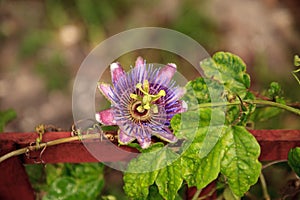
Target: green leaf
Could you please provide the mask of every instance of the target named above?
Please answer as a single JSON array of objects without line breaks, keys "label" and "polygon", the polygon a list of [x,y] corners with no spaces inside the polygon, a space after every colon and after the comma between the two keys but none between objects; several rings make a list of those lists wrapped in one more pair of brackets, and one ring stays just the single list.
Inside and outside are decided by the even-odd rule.
[{"label": "green leaf", "polygon": [[[51,186],[50,191],[49,189],[48,193],[43,199],[47,200],[50,199],[73,199],[69,197],[71,196],[77,192],[76,180],[74,178],[70,177],[60,177],[56,179]],[[86,196],[85,197],[86,199]]]},{"label": "green leaf", "polygon": [[[149,193],[149,187],[154,184],[155,181],[157,176],[158,172],[155,167],[156,163],[156,155],[158,155],[154,152],[150,153],[144,153],[140,154],[137,158],[131,160],[128,166],[128,171],[126,172],[125,173],[123,178],[124,182],[124,190],[127,195],[131,198],[136,199],[146,199]],[[146,169],[143,168],[146,166]]]},{"label": "green leaf", "polygon": [[29,178],[29,180],[32,186],[36,192],[38,192],[42,190],[46,187],[46,184],[44,182],[44,165],[42,164],[37,164],[33,165],[24,165],[26,172]]},{"label": "green leaf", "polygon": [[157,171],[153,171],[155,172],[141,173],[125,173],[124,178],[123,176],[124,184],[124,190],[128,197],[132,198],[133,199],[146,199],[149,193],[149,186],[151,186],[154,182],[158,173]]},{"label": "green leaf", "polygon": [[[246,87],[243,88],[243,91],[238,94],[233,93],[233,92],[221,85],[218,81],[206,78],[198,78],[186,84],[186,93],[182,99],[188,104],[188,112],[179,115],[175,115],[171,121],[171,125],[173,129],[176,136],[180,138],[184,137],[189,137],[193,136],[193,131],[198,127],[223,125],[224,124],[229,125],[233,124],[238,125],[246,125],[249,120],[251,115],[254,111],[256,107],[254,104],[246,104],[242,102],[245,100],[254,100],[255,96],[251,93],[250,93]],[[184,130],[189,128],[191,132],[185,132],[185,136],[181,134],[180,130]],[[241,105],[225,105],[231,102],[240,102]],[[217,104],[220,106],[213,106]],[[223,103],[223,106],[219,105]]]},{"label": "green leaf", "polygon": [[241,103],[241,105],[236,105],[228,106],[226,112],[226,124],[229,125],[240,125],[245,126],[251,118],[251,117],[254,112],[256,108],[256,105],[254,104],[250,104],[242,103],[246,100],[254,100],[255,98],[255,96],[250,92],[246,91],[244,97],[240,99],[236,96],[234,97],[236,101],[240,101]]},{"label": "green leaf", "polygon": [[296,147],[296,148],[291,149],[288,154],[288,163],[290,166],[299,177],[300,175],[300,147]]},{"label": "green leaf", "polygon": [[260,149],[259,145],[255,139],[244,127],[240,126],[233,126],[232,128],[228,127],[222,141],[224,149],[225,149],[224,156],[221,162],[221,173],[225,175],[229,184],[230,188],[235,195],[239,197],[243,196],[245,192],[249,190],[250,186],[256,183],[258,179],[261,169],[261,165],[258,159],[260,153]]},{"label": "green leaf", "polygon": [[[194,186],[198,188],[203,188],[211,182],[216,179],[220,171],[220,164],[222,157],[222,147],[220,141],[221,135],[217,139],[218,142],[214,145],[213,143],[209,149],[211,150],[207,151],[205,143],[210,143],[206,139],[208,135],[210,127],[205,127],[198,129],[197,134],[189,148],[185,151],[181,157],[182,170],[183,178],[188,182],[189,187]],[[214,130],[221,129],[222,131],[223,127],[213,127]],[[202,151],[206,151],[205,155],[204,157]]]},{"label": "green leaf", "polygon": [[[261,122],[266,121],[280,114],[283,110],[279,108],[273,107],[258,107],[255,111],[251,117],[251,120],[255,122]],[[283,96],[283,92],[280,85],[276,82],[272,82],[269,87],[264,93],[263,91],[263,95],[268,98],[272,101],[283,104],[285,104],[285,101]]]},{"label": "green leaf", "polygon": [[47,176],[46,177],[46,182],[49,186],[58,178],[56,177],[61,177],[63,175],[65,166],[67,164],[58,163],[60,164],[47,164],[45,168],[45,172]]},{"label": "green leaf", "polygon": [[9,110],[1,111],[0,112],[0,132],[3,132],[4,130],[5,125],[11,121],[16,118],[17,115],[16,114],[15,110],[11,109],[7,109]]},{"label": "green leaf", "polygon": [[266,93],[265,91],[265,96],[276,102],[281,103],[285,103],[283,95],[283,91],[280,85],[276,82],[272,82],[269,87],[267,91]]},{"label": "green leaf", "polygon": [[141,153],[138,157],[134,159],[129,163],[127,171],[123,177],[124,181],[124,191],[130,198],[135,199],[147,199],[149,192],[149,187],[156,182],[159,189],[159,193],[166,199],[175,199],[176,194],[180,187],[182,182],[180,171],[181,171],[181,165],[177,163],[179,155],[175,153],[169,148],[165,147],[161,147],[160,149],[156,148],[153,152]]},{"label": "green leaf", "polygon": [[207,59],[201,62],[200,64],[203,70],[204,70],[204,74],[208,77],[218,81],[229,91],[230,91],[234,94],[238,94],[242,99],[246,93],[246,89],[250,87],[250,78],[246,71],[246,66],[242,59],[235,55],[228,52],[218,52],[213,55],[212,59]]},{"label": "green leaf", "polygon": [[[48,192],[44,199],[48,200],[49,199],[62,199],[66,200],[81,199],[94,199],[98,196],[102,189],[104,185],[103,172],[103,165],[99,163],[85,163],[81,164],[69,164],[59,165],[56,171],[54,166],[47,170],[49,178],[46,181],[50,183]],[[60,177],[55,176],[51,176],[50,172],[57,175],[60,174]],[[57,177],[54,180],[53,177]]]},{"label": "green leaf", "polygon": [[[221,107],[215,107],[212,109],[211,105],[208,105],[209,103],[222,102],[227,102],[226,98],[222,95],[224,92],[224,87],[216,81],[209,79],[201,77],[189,82],[186,86],[186,93],[182,99],[188,103],[188,107],[190,112],[195,110],[195,113],[183,113],[182,116],[186,115],[184,119],[190,124],[192,119],[198,123],[200,127],[212,125],[220,125],[224,124],[224,119],[225,115],[224,113],[226,110],[225,106]],[[207,104],[207,107],[202,106]]]},{"label": "green leaf", "polygon": [[149,194],[147,198],[147,200],[164,200],[164,199],[160,194],[157,186],[155,184],[151,186],[150,186],[149,190]]},{"label": "green leaf", "polygon": [[159,170],[159,173],[155,182],[158,187],[159,191],[159,192],[164,199],[172,200],[175,199],[176,195],[182,184],[183,180],[181,176],[181,164],[179,159],[174,162],[166,167]]},{"label": "green leaf", "polygon": [[[203,127],[199,128],[193,141],[181,157],[182,173],[184,180],[186,180],[189,186],[195,186],[200,189],[204,187],[217,178],[220,172],[225,175],[228,183],[234,195],[241,197],[257,180],[260,173],[261,165],[258,160],[258,157],[260,153],[260,148],[254,137],[242,126],[216,126],[214,127]],[[210,137],[214,141],[210,144]],[[214,133],[219,130],[218,134]]]},{"label": "green leaf", "polygon": [[226,116],[226,124],[231,125],[231,124],[240,125],[246,125],[251,115],[254,111],[256,106],[252,104],[242,104],[243,100],[254,100],[255,96],[247,90],[250,86],[250,76],[246,72],[246,66],[242,59],[235,55],[227,52],[217,52],[214,56],[203,61],[200,64],[203,69],[206,76],[214,80],[224,87],[224,91],[222,95],[227,98],[227,102],[240,101],[242,105],[235,105],[227,107]]},{"label": "green leaf", "polygon": [[225,98],[221,96],[224,91],[224,86],[218,82],[209,78],[206,78],[200,77],[192,81],[189,81],[185,87],[186,89],[186,93],[182,99],[189,103],[191,107],[192,106],[196,106],[198,104],[211,102],[211,98],[216,98],[221,101],[225,101],[226,99]]},{"label": "green leaf", "polygon": [[[195,136],[197,129],[203,127],[224,125],[225,121],[225,116],[226,106],[212,107],[211,99],[214,98],[214,99],[218,98],[218,103],[225,103],[226,99],[220,95],[223,93],[223,88],[220,84],[213,80],[200,77],[194,80],[189,82],[186,86],[187,91],[183,98],[183,99],[188,105],[188,111],[184,113],[176,115],[171,119],[171,126],[174,131],[174,133],[178,138],[182,138],[189,139],[191,142]],[[207,135],[205,139],[203,150],[206,149],[206,151],[203,151],[201,155],[204,157],[210,152],[211,148],[215,145],[219,138],[220,131],[216,130],[214,131],[210,130]]]},{"label": "green leaf", "polygon": [[[171,119],[171,126],[175,135],[179,138],[184,138],[192,140],[194,138],[198,128],[208,126],[215,126],[236,124],[239,125],[245,125],[248,121],[255,108],[255,105],[249,104],[245,104],[242,106],[237,105],[227,106],[226,108],[227,101],[224,95],[223,86],[216,81],[205,78],[197,78],[186,85],[187,92],[182,99],[188,104],[189,110],[184,113],[176,115]],[[211,130],[207,134],[206,140],[203,144],[203,149],[207,151],[203,151],[201,157],[205,157],[214,146],[220,137],[220,130]],[[244,99],[250,100],[254,99],[254,95],[246,90],[244,93]],[[216,102],[211,102],[211,96],[220,101]],[[219,104],[221,103],[225,106],[212,106],[215,104]]]},{"label": "green leaf", "polygon": [[275,117],[281,113],[282,113],[282,109],[273,107],[258,107],[260,108],[256,108],[256,109],[252,116],[251,115],[251,120],[254,122],[264,122],[271,119],[271,118]]},{"label": "green leaf", "polygon": [[[160,195],[159,190],[157,186],[158,185],[153,184],[155,185],[151,185],[149,188],[149,194],[147,198],[147,200],[164,200],[167,198],[164,198]],[[182,200],[182,196],[181,198],[180,195],[175,193],[175,200]]]}]

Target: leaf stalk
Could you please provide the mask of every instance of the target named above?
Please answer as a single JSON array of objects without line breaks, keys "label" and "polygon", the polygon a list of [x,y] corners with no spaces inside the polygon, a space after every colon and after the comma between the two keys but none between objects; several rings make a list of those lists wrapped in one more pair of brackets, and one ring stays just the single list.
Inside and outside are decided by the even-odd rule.
[{"label": "leaf stalk", "polygon": [[264,100],[256,99],[258,100],[243,100],[243,102],[238,101],[232,102],[216,102],[206,103],[202,103],[198,105],[192,107],[188,110],[197,110],[201,108],[217,107],[228,106],[237,105],[241,105],[242,103],[251,104],[262,105],[275,107],[283,109],[292,113],[300,116],[300,109],[295,108],[287,105],[275,102]]}]

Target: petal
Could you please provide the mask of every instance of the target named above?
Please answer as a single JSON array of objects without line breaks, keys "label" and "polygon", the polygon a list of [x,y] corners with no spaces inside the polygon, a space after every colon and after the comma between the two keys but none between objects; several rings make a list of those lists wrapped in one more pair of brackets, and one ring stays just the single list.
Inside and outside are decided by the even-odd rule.
[{"label": "petal", "polygon": [[100,82],[102,83],[98,83],[98,88],[100,91],[106,98],[108,100],[111,102],[113,102],[113,95],[114,97],[111,85],[104,83]]},{"label": "petal", "polygon": [[144,64],[144,59],[140,56],[136,59],[135,63],[135,67],[143,67],[145,63]]},{"label": "petal", "polygon": [[146,138],[138,136],[137,135],[137,139],[141,147],[141,148],[146,149],[151,145],[151,136],[150,138],[148,137],[144,137]]},{"label": "petal", "polygon": [[145,149],[149,147],[151,144],[151,135],[150,130],[152,130],[148,128],[143,126],[144,125],[142,125],[137,128],[139,129],[136,129],[135,136],[137,140],[141,147],[141,148]]},{"label": "petal", "polygon": [[126,74],[124,70],[120,64],[121,63],[115,62],[117,63],[112,63],[110,66],[112,81],[114,85],[118,80],[120,78],[124,75]]},{"label": "petal", "polygon": [[125,145],[132,142],[134,139],[135,141],[135,137],[129,136],[123,131],[120,129],[118,132],[118,140],[120,144]]},{"label": "petal", "polygon": [[171,94],[167,97],[166,102],[167,103],[171,103],[178,100],[183,97],[186,92],[186,89],[183,87],[178,87],[174,89]]},{"label": "petal", "polygon": [[164,81],[162,81],[166,86],[170,82],[173,76],[176,71],[177,68],[175,64],[174,63],[170,63],[165,66],[165,67],[160,70],[157,78]]},{"label": "petal", "polygon": [[180,108],[177,113],[182,113],[187,111],[188,110],[188,106],[186,102],[183,100],[181,100],[179,101],[181,105],[180,104]]},{"label": "petal", "polygon": [[102,124],[107,125],[116,125],[116,122],[114,118],[113,111],[111,108],[110,109],[104,110],[97,113],[95,115],[96,120]]},{"label": "petal", "polygon": [[176,102],[176,105],[174,105],[174,109],[173,112],[174,114],[186,112],[188,108],[188,106],[186,102],[182,100],[180,100]]},{"label": "petal", "polygon": [[162,129],[163,130],[153,132],[153,136],[154,135],[165,141],[172,143],[173,143],[177,142],[177,138],[175,136],[168,128],[166,128]]},{"label": "petal", "polygon": [[[176,102],[171,105],[167,108],[166,109],[168,122],[170,121],[175,114],[180,113],[186,112],[188,110],[188,106],[185,101],[181,100],[180,100]],[[168,125],[170,124],[168,123],[167,123]]]},{"label": "petal", "polygon": [[186,89],[183,87],[177,87],[175,90],[175,91],[177,98],[178,99],[182,98],[186,92]]},{"label": "petal", "polygon": [[136,61],[135,64],[135,68],[134,70],[136,74],[135,73],[136,81],[142,83],[145,79],[147,76],[146,63],[143,58],[139,56]]}]

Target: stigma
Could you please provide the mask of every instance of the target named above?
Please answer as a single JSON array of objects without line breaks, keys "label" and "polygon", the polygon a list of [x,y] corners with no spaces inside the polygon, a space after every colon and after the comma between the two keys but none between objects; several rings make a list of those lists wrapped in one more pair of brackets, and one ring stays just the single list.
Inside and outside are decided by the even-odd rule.
[{"label": "stigma", "polygon": [[139,95],[131,93],[130,96],[133,99],[140,102],[140,105],[135,109],[140,113],[144,113],[145,111],[146,110],[150,110],[152,107],[152,111],[155,113],[158,112],[157,105],[154,104],[155,100],[156,101],[167,94],[166,93],[165,90],[161,90],[156,94],[150,94],[149,91],[150,85],[149,87],[149,82],[148,80],[144,80],[143,83],[138,83],[137,82],[136,87],[143,95]]}]

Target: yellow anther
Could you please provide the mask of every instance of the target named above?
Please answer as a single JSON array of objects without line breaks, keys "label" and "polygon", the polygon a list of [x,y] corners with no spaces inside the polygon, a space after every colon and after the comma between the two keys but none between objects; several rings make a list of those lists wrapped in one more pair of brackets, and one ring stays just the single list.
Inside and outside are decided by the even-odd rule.
[{"label": "yellow anther", "polygon": [[138,95],[131,93],[130,96],[132,99],[138,100],[139,99]]},{"label": "yellow anther", "polygon": [[158,94],[157,95],[161,97],[161,96],[165,96],[166,94],[167,93],[163,90],[160,90]]},{"label": "yellow anther", "polygon": [[153,102],[157,100],[161,97],[166,95],[165,91],[164,90],[160,90],[158,94],[156,95],[151,95],[153,96],[152,101]]},{"label": "yellow anther", "polygon": [[152,104],[152,109],[153,113],[157,114],[158,112],[158,106],[154,104],[153,106]]},{"label": "yellow anther", "polygon": [[142,89],[142,85],[143,84],[139,83],[137,85],[136,83],[136,88],[141,89]]},{"label": "yellow anther", "polygon": [[149,93],[149,84],[148,80],[144,80],[143,84],[143,88],[146,93]]}]

